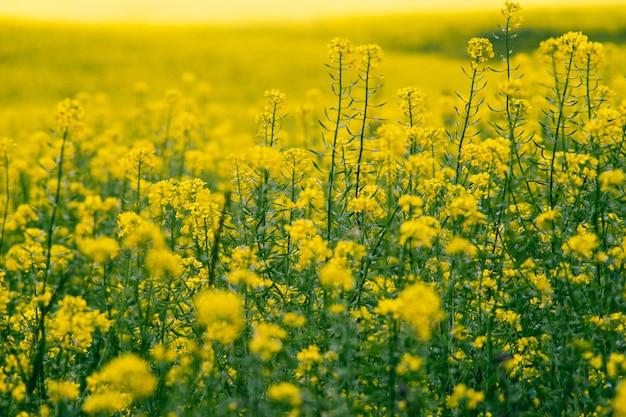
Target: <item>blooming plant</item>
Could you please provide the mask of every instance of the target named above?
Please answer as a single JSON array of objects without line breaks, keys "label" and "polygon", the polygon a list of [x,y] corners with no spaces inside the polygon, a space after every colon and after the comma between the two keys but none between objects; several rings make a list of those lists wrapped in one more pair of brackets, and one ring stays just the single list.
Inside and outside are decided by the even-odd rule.
[{"label": "blooming plant", "polygon": [[[487,38],[471,38],[466,46],[468,91],[447,114],[429,108],[429,99],[418,87],[403,87],[389,100],[383,87],[384,53],[377,44],[354,45],[344,38],[333,38],[327,47],[332,99],[317,127],[294,134],[289,99],[278,89],[267,90],[257,120],[256,143],[216,144],[193,91],[170,90],[154,104],[145,103],[146,86],[137,85],[137,112],[127,124],[109,128],[91,117],[89,102],[80,98],[60,102],[54,130],[33,134],[31,147],[17,147],[17,140],[0,138],[0,415],[13,417],[82,416],[591,416],[626,415],[626,281],[625,176],[626,102],[602,83],[604,47],[578,31],[542,41],[536,56],[539,68],[524,68],[513,47],[522,21],[520,4],[506,0],[499,35],[506,48],[502,51]],[[187,72],[183,80],[191,86],[196,78]]]}]

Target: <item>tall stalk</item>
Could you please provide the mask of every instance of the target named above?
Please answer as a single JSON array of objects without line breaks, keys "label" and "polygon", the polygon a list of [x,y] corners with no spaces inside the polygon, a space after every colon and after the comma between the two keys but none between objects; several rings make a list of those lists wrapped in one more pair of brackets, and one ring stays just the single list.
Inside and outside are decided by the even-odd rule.
[{"label": "tall stalk", "polygon": [[[352,44],[346,39],[334,38],[329,45],[329,56],[332,64],[327,64],[329,68],[337,73],[336,74],[330,73],[333,92],[337,99],[336,107],[332,109],[335,113],[334,119],[327,113],[327,120],[332,123],[332,127],[328,127],[321,123],[325,129],[330,132],[332,136],[329,173],[328,176],[328,189],[326,209],[327,213],[326,239],[330,241],[333,218],[333,196],[337,162],[337,148],[340,131],[344,127],[347,120],[351,118],[345,115],[345,111],[353,103],[350,95],[352,84],[348,83],[345,78],[352,62],[351,54],[353,50]],[[326,148],[330,147],[323,137]]]},{"label": "tall stalk", "polygon": [[377,67],[379,62],[382,61],[382,51],[379,46],[371,44],[358,46],[358,52],[360,56],[358,67],[360,72],[359,77],[364,93],[364,97],[362,103],[363,107],[361,111],[362,117],[360,129],[358,133],[359,145],[356,171],[355,198],[359,196],[361,171],[364,148],[364,141],[369,119],[368,112],[370,105],[370,98],[382,85],[372,85],[371,81],[373,80],[372,73]]},{"label": "tall stalk", "polygon": [[462,114],[457,110],[462,118],[461,124],[457,126],[457,131],[455,137],[458,143],[458,149],[456,159],[456,167],[455,184],[459,183],[461,168],[461,160],[464,142],[468,135],[468,131],[469,127],[477,122],[476,118],[482,100],[475,104],[475,99],[479,92],[485,88],[484,76],[488,68],[482,65],[494,56],[493,47],[490,41],[484,38],[473,38],[468,41],[467,52],[471,59],[470,66],[470,74],[464,68],[463,71],[470,80],[470,90],[467,100],[463,99],[464,105]]},{"label": "tall stalk", "polygon": [[5,233],[6,224],[8,216],[8,212],[10,204],[10,197],[11,195],[9,173],[9,158],[8,154],[10,146],[14,145],[13,142],[5,138],[0,145],[4,148],[3,151],[5,182],[5,189],[6,197],[3,210],[2,224],[0,234],[0,257],[4,258],[4,251],[3,253]]},{"label": "tall stalk", "polygon": [[[42,279],[42,294],[46,293],[52,271],[52,250],[56,221],[61,205],[61,194],[66,145],[71,132],[80,128],[80,119],[82,115],[82,109],[76,101],[66,100],[59,104],[58,122],[59,126],[58,131],[62,133],[61,145],[58,158],[58,166],[56,176],[56,186],[52,198],[52,210],[47,229],[45,248],[45,261]],[[26,385],[28,395],[31,396],[38,387],[41,398],[46,398],[45,385],[44,358],[46,350],[46,328],[45,324],[46,318],[63,289],[69,276],[61,274],[60,279],[49,300],[45,305],[41,304],[37,305],[37,321],[34,344],[35,353],[31,361],[32,371]]]}]

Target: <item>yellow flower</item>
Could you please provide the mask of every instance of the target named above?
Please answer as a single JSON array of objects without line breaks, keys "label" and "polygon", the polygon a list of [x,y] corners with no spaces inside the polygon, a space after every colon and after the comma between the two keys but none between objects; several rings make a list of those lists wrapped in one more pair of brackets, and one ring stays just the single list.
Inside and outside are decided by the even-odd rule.
[{"label": "yellow flower", "polygon": [[504,8],[501,10],[503,15],[507,21],[507,27],[508,31],[519,28],[522,22],[523,22],[523,18],[520,14],[522,8],[519,3],[508,0],[506,0]]},{"label": "yellow flower", "polygon": [[237,284],[241,283],[251,288],[263,288],[271,285],[271,281],[262,279],[261,277],[254,272],[248,269],[235,269],[227,274],[226,277],[227,281],[233,284]]},{"label": "yellow flower", "polygon": [[280,383],[272,385],[268,388],[268,394],[269,398],[275,401],[285,402],[286,403],[293,407],[299,407],[302,403],[302,399],[299,388],[293,384],[288,382],[280,382]]},{"label": "yellow flower", "polygon": [[[443,153],[447,145],[445,129],[441,128],[422,127],[414,126],[407,129],[406,134],[411,145],[411,156],[418,156],[419,149],[429,154],[431,162],[431,169],[434,162],[434,157]],[[435,175],[435,172],[430,171],[430,175]]]},{"label": "yellow flower", "polygon": [[616,169],[614,170],[606,171],[599,174],[598,179],[601,185],[601,191],[606,192],[610,191],[616,193],[617,191],[616,187],[622,186],[626,181],[626,176],[621,169]]},{"label": "yellow flower", "polygon": [[281,164],[285,178],[292,178],[292,175],[296,181],[299,176],[304,174],[308,169],[311,161],[308,154],[304,149],[296,148],[290,148],[280,151],[283,158],[283,163]]},{"label": "yellow flower", "polygon": [[80,391],[80,384],[75,382],[67,381],[57,381],[51,380],[47,382],[47,392],[52,402],[72,401],[79,397]]},{"label": "yellow flower", "polygon": [[626,384],[622,381],[620,381],[616,389],[615,396],[612,403],[615,417],[626,417]]},{"label": "yellow flower", "polygon": [[514,117],[518,118],[522,118],[526,116],[532,112],[532,107],[528,100],[515,98],[514,97],[509,100],[509,111]]},{"label": "yellow flower", "polygon": [[240,246],[233,249],[231,256],[231,263],[232,267],[243,269],[247,269],[249,268],[253,269],[258,266],[257,255],[257,249],[247,246]]},{"label": "yellow flower", "polygon": [[337,38],[333,38],[327,46],[328,50],[329,58],[331,61],[344,64],[349,64],[351,59],[350,56],[354,50],[352,43],[347,39]]},{"label": "yellow flower", "polygon": [[154,149],[143,147],[137,147],[131,149],[126,155],[122,162],[131,181],[131,186],[135,185],[133,181],[137,179],[137,177],[144,177],[156,164],[156,158]]},{"label": "yellow flower", "polygon": [[312,264],[326,261],[332,254],[332,252],[328,247],[328,241],[317,235],[310,239],[301,241],[299,245],[299,260],[295,267],[298,270],[302,270]]},{"label": "yellow flower", "polygon": [[398,90],[397,95],[400,100],[400,105],[408,118],[415,123],[421,121],[421,116],[425,109],[425,95],[421,90],[411,86],[405,87]]},{"label": "yellow flower", "polygon": [[320,354],[318,345],[311,345],[303,349],[295,356],[299,362],[299,368],[308,371],[312,369],[314,365],[322,362],[324,357]]},{"label": "yellow flower", "polygon": [[368,44],[364,45],[361,45],[356,48],[357,52],[359,55],[359,60],[357,66],[360,70],[367,71],[377,69],[378,65],[383,59],[384,55],[382,49],[378,45],[374,44]]},{"label": "yellow flower", "polygon": [[250,342],[250,351],[260,356],[262,360],[266,361],[271,359],[273,355],[281,350],[283,345],[281,340],[287,336],[287,332],[277,325],[269,323],[259,323],[255,328],[254,334]]},{"label": "yellow flower", "polygon": [[471,38],[468,42],[467,51],[468,55],[472,58],[472,62],[475,64],[483,63],[494,56],[493,46],[489,40],[485,38]]},{"label": "yellow flower", "polygon": [[559,217],[560,213],[559,213],[558,209],[549,209],[536,216],[535,223],[538,229],[542,231],[549,231],[553,226],[555,221]]},{"label": "yellow flower", "polygon": [[152,373],[148,362],[134,354],[130,353],[125,353],[109,361],[100,371],[88,378],[88,386],[93,387],[94,383],[107,385],[107,389],[112,388],[128,394],[134,399],[143,399],[151,396],[156,388],[157,380]]},{"label": "yellow flower", "polygon": [[347,267],[350,265],[349,260],[351,259],[353,263],[358,263],[366,254],[366,248],[362,245],[352,241],[344,240],[337,242],[337,243],[333,252],[332,262],[336,265]]},{"label": "yellow flower", "polygon": [[471,257],[475,255],[478,249],[467,239],[460,237],[456,236],[449,242],[445,249],[447,254],[451,255],[462,254]]},{"label": "yellow flower", "polygon": [[521,331],[521,327],[520,323],[521,315],[511,310],[505,310],[498,307],[495,311],[495,316],[500,322],[509,324],[512,326],[514,326],[517,331]]},{"label": "yellow flower", "polygon": [[576,235],[571,237],[562,245],[562,249],[565,254],[573,252],[575,256],[576,254],[585,258],[591,258],[594,251],[598,248],[600,243],[598,238],[596,234],[590,233],[580,233]]},{"label": "yellow flower", "polygon": [[462,383],[455,386],[453,390],[452,394],[446,397],[446,405],[450,408],[458,408],[464,403],[466,408],[470,410],[476,409],[479,403],[484,401],[485,396],[483,392],[476,391],[468,387]]},{"label": "yellow flower", "polygon": [[77,239],[78,248],[83,254],[94,262],[102,264],[108,262],[108,261],[117,257],[119,253],[119,244],[115,239],[108,237],[100,237],[96,238],[85,238]]},{"label": "yellow flower", "polygon": [[419,370],[423,362],[422,358],[415,356],[409,353],[404,353],[399,363],[396,368],[396,372],[402,376],[408,372],[415,372]]},{"label": "yellow flower", "polygon": [[157,380],[152,373],[149,363],[132,353],[125,353],[107,363],[100,371],[93,374],[87,378],[87,384],[92,394],[83,402],[82,410],[89,414],[96,414],[105,412],[111,414],[125,409],[131,405],[134,400],[148,398],[154,393],[157,385]]},{"label": "yellow flower", "polygon": [[377,314],[386,315],[390,315],[395,319],[400,318],[412,326],[422,340],[429,340],[432,332],[432,327],[444,317],[444,313],[440,306],[441,300],[434,290],[428,285],[419,281],[403,289],[395,300],[385,299],[381,299],[374,310]]},{"label": "yellow flower", "polygon": [[208,338],[219,342],[223,344],[228,344],[234,341],[239,335],[243,328],[243,303],[239,295],[232,292],[221,290],[216,290],[203,293],[198,296],[195,301],[196,316],[200,322],[206,326]]},{"label": "yellow flower", "polygon": [[46,322],[49,340],[59,342],[62,347],[68,350],[86,353],[93,343],[92,334],[98,329],[104,332],[108,331],[111,325],[111,321],[107,319],[106,315],[101,313],[97,310],[90,310],[85,300],[79,296],[67,295],[58,302],[59,308]]},{"label": "yellow flower", "polygon": [[561,45],[565,52],[572,53],[576,52],[582,45],[588,43],[588,37],[580,32],[575,32],[571,31],[564,34],[559,38]]},{"label": "yellow flower", "polygon": [[292,241],[296,242],[305,239],[311,238],[317,234],[317,230],[314,224],[311,220],[307,219],[298,219],[293,221],[290,225],[285,225],[285,231],[287,231],[292,240]]},{"label": "yellow flower", "polygon": [[84,108],[78,100],[65,99],[65,100],[57,104],[57,131],[62,135],[67,132],[75,135],[81,132],[83,128],[82,121],[84,117]]},{"label": "yellow flower", "polygon": [[159,227],[150,221],[145,219],[133,212],[123,212],[118,215],[117,219],[118,237],[122,238],[122,244],[127,248],[136,247],[142,245],[150,245],[159,248],[163,247],[165,242]]},{"label": "yellow flower", "polygon": [[286,99],[286,95],[279,90],[277,89],[276,89],[265,90],[264,95],[267,100],[268,104],[276,104],[276,105],[284,103]]},{"label": "yellow flower", "polygon": [[385,216],[385,212],[380,205],[380,200],[384,199],[385,193],[381,190],[377,190],[374,188],[368,186],[364,187],[359,196],[352,199],[348,202],[348,211],[356,214],[361,213],[367,214],[372,216],[375,218],[381,218]]},{"label": "yellow flower", "polygon": [[472,344],[475,348],[480,349],[482,349],[487,339],[487,337],[485,336],[477,336]]},{"label": "yellow flower", "polygon": [[151,248],[148,252],[145,259],[145,266],[153,277],[163,278],[164,277],[179,277],[183,272],[181,256],[173,253],[167,249],[163,248]]},{"label": "yellow flower", "polygon": [[378,305],[374,308],[374,312],[381,315],[391,315],[394,319],[398,319],[400,316],[399,312],[402,306],[397,300],[383,298],[383,299],[379,300]]},{"label": "yellow flower", "polygon": [[400,227],[400,244],[403,245],[408,242],[413,248],[426,247],[432,246],[432,242],[439,234],[441,230],[441,227],[437,219],[431,216],[422,216],[415,219],[403,222]]},{"label": "yellow flower", "polygon": [[400,317],[413,326],[413,327],[424,341],[430,339],[432,326],[440,321],[445,316],[440,307],[441,303],[440,299],[432,287],[422,282],[418,282],[407,287],[400,292],[398,299],[402,307],[399,310]]},{"label": "yellow flower", "polygon": [[306,317],[302,315],[295,312],[288,312],[283,314],[282,321],[285,325],[296,328],[302,328],[306,323]]},{"label": "yellow flower", "polygon": [[333,288],[342,288],[343,290],[348,291],[354,288],[355,283],[350,269],[339,266],[332,262],[330,262],[322,267],[319,272],[319,279],[321,284],[326,287]]},{"label": "yellow flower", "polygon": [[110,415],[128,408],[132,402],[132,397],[128,394],[117,391],[103,391],[105,392],[89,395],[83,403],[82,409],[85,413],[94,415],[95,414],[106,413]]}]

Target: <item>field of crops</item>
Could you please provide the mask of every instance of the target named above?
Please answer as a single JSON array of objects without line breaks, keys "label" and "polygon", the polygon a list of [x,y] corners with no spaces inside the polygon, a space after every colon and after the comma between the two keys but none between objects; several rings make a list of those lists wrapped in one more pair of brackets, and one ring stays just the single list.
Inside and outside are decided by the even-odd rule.
[{"label": "field of crops", "polygon": [[626,247],[626,25],[626,10],[607,8],[528,11],[507,0],[502,10],[465,15],[425,15],[329,20],[303,24],[206,27],[78,25],[5,21],[0,29],[0,202],[0,416],[269,416],[626,416]]}]

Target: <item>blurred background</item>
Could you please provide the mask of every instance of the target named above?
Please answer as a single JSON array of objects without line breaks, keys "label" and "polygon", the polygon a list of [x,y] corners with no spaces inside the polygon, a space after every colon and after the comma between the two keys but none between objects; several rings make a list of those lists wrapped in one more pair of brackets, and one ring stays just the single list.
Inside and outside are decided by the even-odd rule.
[{"label": "blurred background", "polygon": [[[212,119],[220,123],[225,131],[255,133],[254,118],[263,102],[263,91],[275,87],[285,92],[292,110],[315,101],[318,109],[332,101],[326,46],[333,37],[346,37],[355,44],[378,43],[386,55],[380,69],[384,77],[380,98],[394,107],[398,88],[412,85],[422,89],[429,98],[428,106],[436,106],[440,97],[453,97],[468,87],[460,67],[467,64],[465,48],[470,37],[486,37],[494,41],[497,61],[505,51],[497,37],[503,20],[501,12],[504,2],[499,0],[276,0],[272,1],[244,0],[20,0],[0,2],[0,118],[0,136],[18,137],[23,129],[49,129],[56,103],[67,97],[86,96],[114,120],[125,119],[140,105],[162,99],[168,89],[176,89],[201,101]],[[613,88],[626,90],[624,71],[626,67],[626,0],[521,0],[523,21],[512,43],[514,55],[526,61],[525,67],[537,71],[543,70],[533,55],[542,40],[573,30],[583,31],[591,40],[605,43],[608,63],[602,76]]]},{"label": "blurred background", "polygon": [[[72,21],[92,21],[193,22],[234,21],[268,19],[290,19],[307,20],[322,17],[344,15],[442,10],[453,11],[479,9],[494,9],[500,7],[502,2],[497,0],[312,0],[179,0],[175,1],[161,0],[109,0],[105,1],[91,0],[21,0],[0,2],[0,15],[25,18]],[[608,4],[626,4],[623,0],[527,0],[522,2],[525,7],[542,6],[571,6],[585,4],[593,5]]]}]

